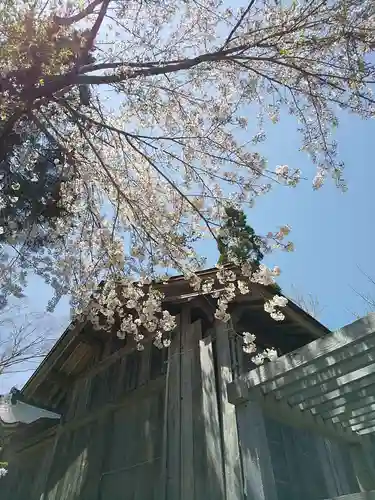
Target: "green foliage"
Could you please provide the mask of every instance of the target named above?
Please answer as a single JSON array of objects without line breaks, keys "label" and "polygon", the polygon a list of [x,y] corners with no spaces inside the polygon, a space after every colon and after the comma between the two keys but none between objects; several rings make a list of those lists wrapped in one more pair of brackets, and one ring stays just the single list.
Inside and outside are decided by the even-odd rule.
[{"label": "green foliage", "polygon": [[217,244],[220,255],[218,262],[220,264],[234,263],[239,264],[249,261],[254,264],[254,267],[258,267],[263,258],[263,254],[261,250],[262,245],[262,241],[260,237],[256,235],[252,227],[247,222],[246,216],[242,210],[238,210],[228,205],[225,209],[225,216],[220,235],[217,240]]},{"label": "green foliage", "polygon": [[[247,222],[247,218],[243,211],[227,206],[225,209],[225,218],[222,225],[220,235],[217,240],[218,249],[220,254],[218,264],[224,264],[231,263],[240,264],[246,262],[252,262],[254,271],[259,266],[264,256],[262,250],[263,242],[261,238],[255,234],[254,230]],[[276,282],[266,288],[277,294],[281,294],[281,288]]]},{"label": "green foliage", "polygon": [[[30,164],[27,153],[23,161],[18,157],[7,151],[0,163],[1,202],[0,219],[1,232],[0,237],[0,243],[10,243],[21,234],[26,238],[25,243],[30,250],[35,251],[39,249],[47,243],[48,228],[54,226],[58,219],[68,216],[68,212],[59,205],[60,196],[63,179],[60,174],[61,166],[64,160],[63,153],[53,144],[42,144],[35,141],[28,154],[37,158],[32,162],[33,168],[24,168],[26,163]],[[20,144],[19,137],[15,136],[11,139],[12,144]]]}]

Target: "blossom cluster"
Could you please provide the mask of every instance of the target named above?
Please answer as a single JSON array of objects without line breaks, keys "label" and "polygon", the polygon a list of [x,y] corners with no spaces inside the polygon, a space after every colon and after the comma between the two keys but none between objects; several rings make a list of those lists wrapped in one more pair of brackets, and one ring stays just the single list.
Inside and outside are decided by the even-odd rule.
[{"label": "blossom cluster", "polygon": [[275,295],[268,301],[264,304],[264,310],[268,313],[270,314],[271,318],[275,320],[276,321],[282,321],[285,319],[285,315],[277,308],[282,308],[286,306],[288,302],[288,300],[285,296]]},{"label": "blossom cluster", "polygon": [[[266,348],[263,352],[259,352],[254,356],[250,359],[254,364],[258,366],[264,363],[265,360],[273,361],[277,359],[278,355],[276,349],[272,348]],[[248,354],[255,353],[257,351],[256,340],[256,336],[248,332],[242,332],[243,344],[243,351]]]},{"label": "blossom cluster", "polygon": [[241,279],[237,279],[236,274],[233,270],[227,269],[223,266],[217,266],[218,270],[216,274],[218,283],[225,286],[225,288],[221,290],[215,290],[210,294],[215,298],[217,298],[217,308],[215,314],[216,318],[224,322],[229,321],[230,316],[227,312],[229,303],[235,298],[238,293],[244,295],[250,292],[252,283],[257,283],[266,286],[274,284],[274,277],[280,275],[280,269],[276,265],[273,270],[262,264],[254,271],[251,263],[247,262],[242,264],[241,269]]},{"label": "blossom cluster", "polygon": [[117,320],[121,321],[116,331],[117,337],[124,340],[128,336],[132,336],[135,341],[138,350],[144,350],[143,340],[147,337],[152,336],[154,344],[157,348],[169,347],[170,343],[169,333],[176,327],[175,318],[166,310],[162,306],[164,295],[159,291],[143,280],[137,283],[127,283],[123,281],[107,282],[101,291],[96,294],[95,300],[91,303],[88,314],[88,318],[96,329],[112,330]]},{"label": "blossom cluster", "polygon": [[293,252],[294,250],[294,246],[293,242],[290,241],[286,242],[284,240],[285,236],[288,236],[292,228],[288,225],[283,225],[285,226],[281,226],[277,232],[270,232],[267,234],[267,238],[272,241],[273,241],[275,249],[276,248],[280,248],[288,252]]},{"label": "blossom cluster", "polygon": [[279,182],[283,182],[287,185],[295,188],[300,181],[301,177],[301,170],[299,169],[291,170],[289,166],[287,165],[279,165],[275,168],[275,172],[277,176]]},{"label": "blossom cluster", "polygon": [[[161,349],[170,345],[170,334],[176,326],[176,318],[163,308],[164,294],[161,290],[163,283],[159,284],[159,289],[146,278],[137,282],[122,280],[113,281],[108,280],[95,295],[88,309],[87,317],[96,329],[105,329],[110,331],[117,325],[117,336],[121,339],[131,336],[135,340],[138,351],[144,349],[144,340],[151,337],[155,346]],[[189,273],[186,278],[193,290],[201,294],[208,294],[217,300],[215,318],[226,323],[230,320],[230,315],[227,311],[230,303],[240,294],[244,295],[250,292],[252,283],[261,284],[267,286],[274,283],[274,277],[279,275],[280,270],[277,266],[272,270],[263,265],[253,271],[250,263],[244,263],[240,271],[241,279],[237,277],[237,272],[225,266],[218,266],[213,277],[203,279],[196,273]],[[279,297],[273,302],[270,311],[271,317],[277,317],[275,307],[282,307],[286,305],[286,299]],[[252,352],[253,346],[248,337],[245,341],[246,352]]]}]

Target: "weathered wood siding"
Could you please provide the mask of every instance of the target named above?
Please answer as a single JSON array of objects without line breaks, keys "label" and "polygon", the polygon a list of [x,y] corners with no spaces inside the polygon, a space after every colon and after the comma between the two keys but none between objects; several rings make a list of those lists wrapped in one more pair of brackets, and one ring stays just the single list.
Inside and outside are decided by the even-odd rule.
[{"label": "weathered wood siding", "polygon": [[0,487],[0,496],[1,500],[5,499],[16,500],[39,500],[43,491],[45,480],[45,469],[47,465],[48,453],[52,444],[48,442],[34,447],[27,450],[22,454],[15,456],[10,468],[7,476],[1,480]]},{"label": "weathered wood siding", "polygon": [[351,458],[350,448],[352,445],[322,438],[311,431],[293,427],[280,422],[273,418],[264,414],[256,402],[250,402],[237,406],[240,447],[241,448],[246,499],[259,500],[321,500],[347,494],[359,492],[360,490]]},{"label": "weathered wood siding", "polygon": [[161,351],[148,345],[143,352],[134,351],[102,367],[93,367],[92,371],[77,381],[72,389],[67,413],[63,424],[47,443],[17,454],[18,459],[12,461],[10,472],[0,496],[1,500],[159,500],[225,500],[222,451],[222,425],[220,419],[213,342],[209,336],[203,340],[200,320],[190,324],[188,308],[181,315],[178,329],[174,333],[170,350]]},{"label": "weathered wood siding", "polygon": [[[258,401],[249,401],[235,405],[228,402],[227,385],[243,371],[244,363],[239,346],[231,328],[219,324],[202,339],[201,320],[190,323],[189,305],[180,315],[169,352],[148,345],[143,352],[136,351],[116,357],[93,369],[76,382],[72,390],[64,424],[48,439],[15,455],[8,477],[0,483],[0,500],[325,500],[360,491],[351,445],[325,438],[314,432],[283,423],[277,419],[277,405],[273,412],[262,409]],[[375,457],[375,447],[371,446],[369,455]]]},{"label": "weathered wood siding", "polygon": [[137,405],[131,405],[122,408],[113,413],[110,425],[111,430],[106,437],[106,449],[103,455],[102,472],[99,479],[99,492],[98,499],[129,500],[137,498],[148,500],[156,500],[161,497],[160,477],[162,458],[162,440],[163,406],[164,398],[161,392],[139,400]]},{"label": "weathered wood siding", "polygon": [[92,500],[109,499],[133,500],[137,498],[148,500],[160,499],[160,488],[164,398],[164,384],[166,369],[166,351],[161,351],[148,345],[143,352],[134,351],[116,360],[108,366],[78,380],[72,388],[69,405],[64,424],[55,436],[46,442],[16,453],[12,460],[8,476],[1,482],[0,500]]}]

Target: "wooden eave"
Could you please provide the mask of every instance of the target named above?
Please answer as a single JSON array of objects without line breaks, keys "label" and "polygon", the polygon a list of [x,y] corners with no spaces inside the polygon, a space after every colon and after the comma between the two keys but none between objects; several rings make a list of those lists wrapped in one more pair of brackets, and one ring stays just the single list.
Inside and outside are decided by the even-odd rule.
[{"label": "wooden eave", "polygon": [[[25,385],[22,391],[25,397],[37,404],[47,404],[53,408],[57,408],[63,393],[71,387],[73,381],[87,371],[100,356],[100,351],[108,338],[108,332],[100,331],[94,331],[86,321],[73,323],[69,326]],[[287,319],[279,324],[271,319],[270,328],[275,329],[280,337],[286,335],[298,337],[299,346],[327,334],[329,330],[311,317],[290,301],[287,307],[283,309]],[[199,308],[203,306],[198,304],[204,301],[206,306],[214,312],[214,302],[212,298],[193,291],[183,276],[171,277],[166,284],[159,285],[165,296],[165,303],[166,307],[188,302],[196,303]],[[238,296],[235,303],[255,315],[262,315],[269,320],[269,316],[263,310],[264,300],[273,296],[272,288],[259,285],[253,285],[251,293],[245,296]],[[214,278],[217,270],[213,268],[199,272],[201,278]],[[130,342],[126,349],[132,349],[136,347]],[[220,284],[216,283],[218,289]]]}]

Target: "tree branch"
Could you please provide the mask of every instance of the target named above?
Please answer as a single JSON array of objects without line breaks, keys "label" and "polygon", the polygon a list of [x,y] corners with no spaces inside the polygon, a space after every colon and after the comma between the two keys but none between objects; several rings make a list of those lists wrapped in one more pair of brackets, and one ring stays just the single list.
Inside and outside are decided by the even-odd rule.
[{"label": "tree branch", "polygon": [[158,172],[161,177],[164,178],[169,185],[187,202],[200,217],[205,222],[206,226],[213,237],[216,241],[216,237],[214,233],[208,220],[202,213],[191,201],[167,175],[163,173],[151,159],[151,158],[144,153],[138,148],[133,144],[129,137],[125,137],[130,146],[143,158],[153,167],[156,172]]},{"label": "tree branch", "polygon": [[235,33],[240,26],[242,22],[246,16],[249,12],[251,8],[254,4],[256,0],[251,0],[241,16],[229,34],[225,42],[222,47],[222,50],[231,42]]},{"label": "tree branch", "polygon": [[103,2],[103,0],[95,0],[80,12],[72,16],[68,17],[64,17],[54,16],[54,20],[56,24],[63,26],[69,26],[84,19],[86,17],[94,12],[95,8]]},{"label": "tree branch", "polygon": [[[250,48],[248,44],[244,44],[236,47],[225,50],[221,50],[214,52],[204,54],[195,58],[182,60],[177,62],[172,61],[160,62],[157,66],[147,67],[148,63],[144,65],[143,69],[132,71],[127,69],[117,75],[89,75],[81,74],[77,77],[76,82],[78,84],[98,85],[102,84],[119,83],[128,79],[132,79],[141,76],[153,76],[166,74],[189,69],[206,62],[211,62],[223,60],[228,56],[240,51]],[[130,63],[127,68],[134,67]]]},{"label": "tree branch", "polygon": [[[79,71],[80,74],[96,71],[108,69],[114,69],[122,67],[137,68],[143,68],[160,67],[161,64],[164,64],[160,61],[156,61],[135,63],[136,62],[121,61],[123,62],[118,62],[90,64],[81,67]],[[178,60],[172,60],[168,61],[168,64],[175,64],[185,61],[180,59]]]},{"label": "tree branch", "polygon": [[109,4],[112,0],[104,0],[101,6],[100,11],[87,39],[85,46],[77,61],[76,67],[78,70],[80,66],[88,62],[87,58],[90,51],[93,47],[95,39],[97,35],[103,21],[108,8]]}]

